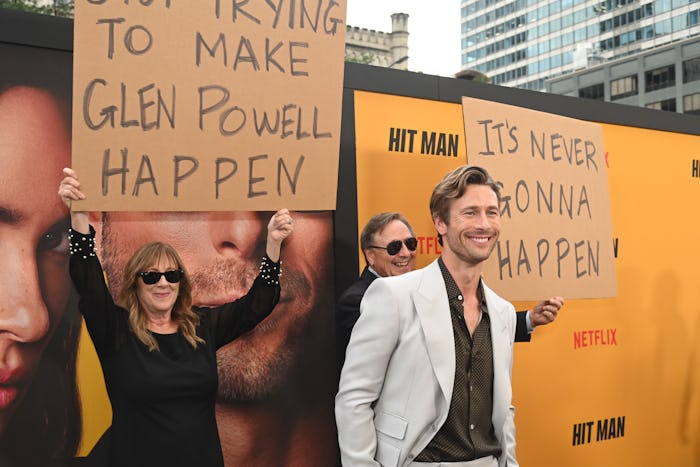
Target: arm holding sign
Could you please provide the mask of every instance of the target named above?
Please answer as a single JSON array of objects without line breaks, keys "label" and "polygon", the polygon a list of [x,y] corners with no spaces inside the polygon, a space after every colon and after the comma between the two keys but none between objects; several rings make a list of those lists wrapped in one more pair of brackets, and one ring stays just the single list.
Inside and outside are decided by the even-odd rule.
[{"label": "arm holding sign", "polygon": [[515,342],[529,342],[532,333],[537,326],[549,324],[555,320],[559,311],[564,304],[564,298],[556,296],[542,301],[530,310],[517,312],[517,322],[515,338]]},{"label": "arm holding sign", "polygon": [[84,200],[85,196],[80,189],[80,183],[75,172],[70,168],[63,168],[64,179],[61,182],[58,193],[64,203],[70,211],[71,215],[71,226],[74,231],[82,233],[89,233],[89,228],[88,213],[83,211],[74,211],[71,209],[72,201]]}]

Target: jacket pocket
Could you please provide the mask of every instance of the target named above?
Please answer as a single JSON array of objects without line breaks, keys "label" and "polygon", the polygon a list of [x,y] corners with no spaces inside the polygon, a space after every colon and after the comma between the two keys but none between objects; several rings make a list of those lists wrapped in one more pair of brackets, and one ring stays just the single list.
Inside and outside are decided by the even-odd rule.
[{"label": "jacket pocket", "polygon": [[374,421],[375,429],[379,432],[395,439],[403,440],[407,431],[408,421],[401,417],[384,412],[379,412],[375,417]]},{"label": "jacket pocket", "polygon": [[399,462],[400,455],[401,449],[381,440],[378,440],[377,445],[377,449],[376,456],[375,460],[383,467],[397,467]]}]

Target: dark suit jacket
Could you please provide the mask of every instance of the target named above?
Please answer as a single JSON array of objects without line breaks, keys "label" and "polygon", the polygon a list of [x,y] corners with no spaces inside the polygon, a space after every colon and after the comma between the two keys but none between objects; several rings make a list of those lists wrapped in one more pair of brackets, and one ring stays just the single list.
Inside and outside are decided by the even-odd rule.
[{"label": "dark suit jacket", "polygon": [[[360,304],[365,292],[369,286],[377,277],[366,266],[361,274],[359,279],[354,283],[342,294],[337,303],[336,308],[336,355],[338,378],[345,360],[345,354],[350,338],[352,330],[360,314]],[[516,323],[515,342],[530,342],[530,333],[527,332],[526,319],[526,311],[520,311],[516,313],[517,317]]]},{"label": "dark suit jacket", "polygon": [[336,351],[337,371],[339,376],[345,360],[345,354],[350,338],[352,330],[360,314],[360,303],[369,285],[378,277],[365,267],[361,274],[359,279],[343,292],[336,305]]},{"label": "dark suit jacket", "polygon": [[519,311],[515,313],[517,318],[516,323],[516,329],[514,341],[517,342],[529,342],[531,338],[531,334],[527,331],[527,327],[526,320],[527,311]]}]

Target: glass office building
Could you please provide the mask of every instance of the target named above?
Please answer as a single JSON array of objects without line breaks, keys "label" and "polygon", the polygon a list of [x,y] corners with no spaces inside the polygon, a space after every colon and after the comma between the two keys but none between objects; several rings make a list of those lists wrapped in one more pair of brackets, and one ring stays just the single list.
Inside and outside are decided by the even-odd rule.
[{"label": "glass office building", "polygon": [[582,69],[610,60],[623,57],[696,35],[700,35],[700,0],[596,0],[461,0],[461,45],[462,69],[475,69],[489,76],[494,84],[536,90],[545,90],[545,79]]},{"label": "glass office building", "polygon": [[700,115],[700,35],[606,62],[600,65],[590,67],[548,79],[545,84],[547,92],[583,98],[593,99],[673,112]]}]

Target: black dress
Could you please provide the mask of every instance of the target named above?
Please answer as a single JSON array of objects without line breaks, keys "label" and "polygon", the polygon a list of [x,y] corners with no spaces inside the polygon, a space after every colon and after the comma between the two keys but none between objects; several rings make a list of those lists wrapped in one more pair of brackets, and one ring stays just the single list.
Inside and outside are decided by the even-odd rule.
[{"label": "black dress", "polygon": [[193,467],[224,467],[215,416],[215,401],[217,386],[216,350],[252,328],[269,314],[279,298],[279,265],[264,257],[261,271],[247,294],[235,302],[215,308],[194,308],[201,318],[196,332],[205,342],[194,349],[179,331],[172,334],[152,334],[158,342],[159,350],[150,351],[130,330],[126,310],[114,304],[112,297],[106,286],[102,269],[94,250],[94,231],[91,227],[90,235],[71,232],[70,275],[80,296],[80,308],[101,363],[113,414],[109,452],[110,466],[115,467]]}]

